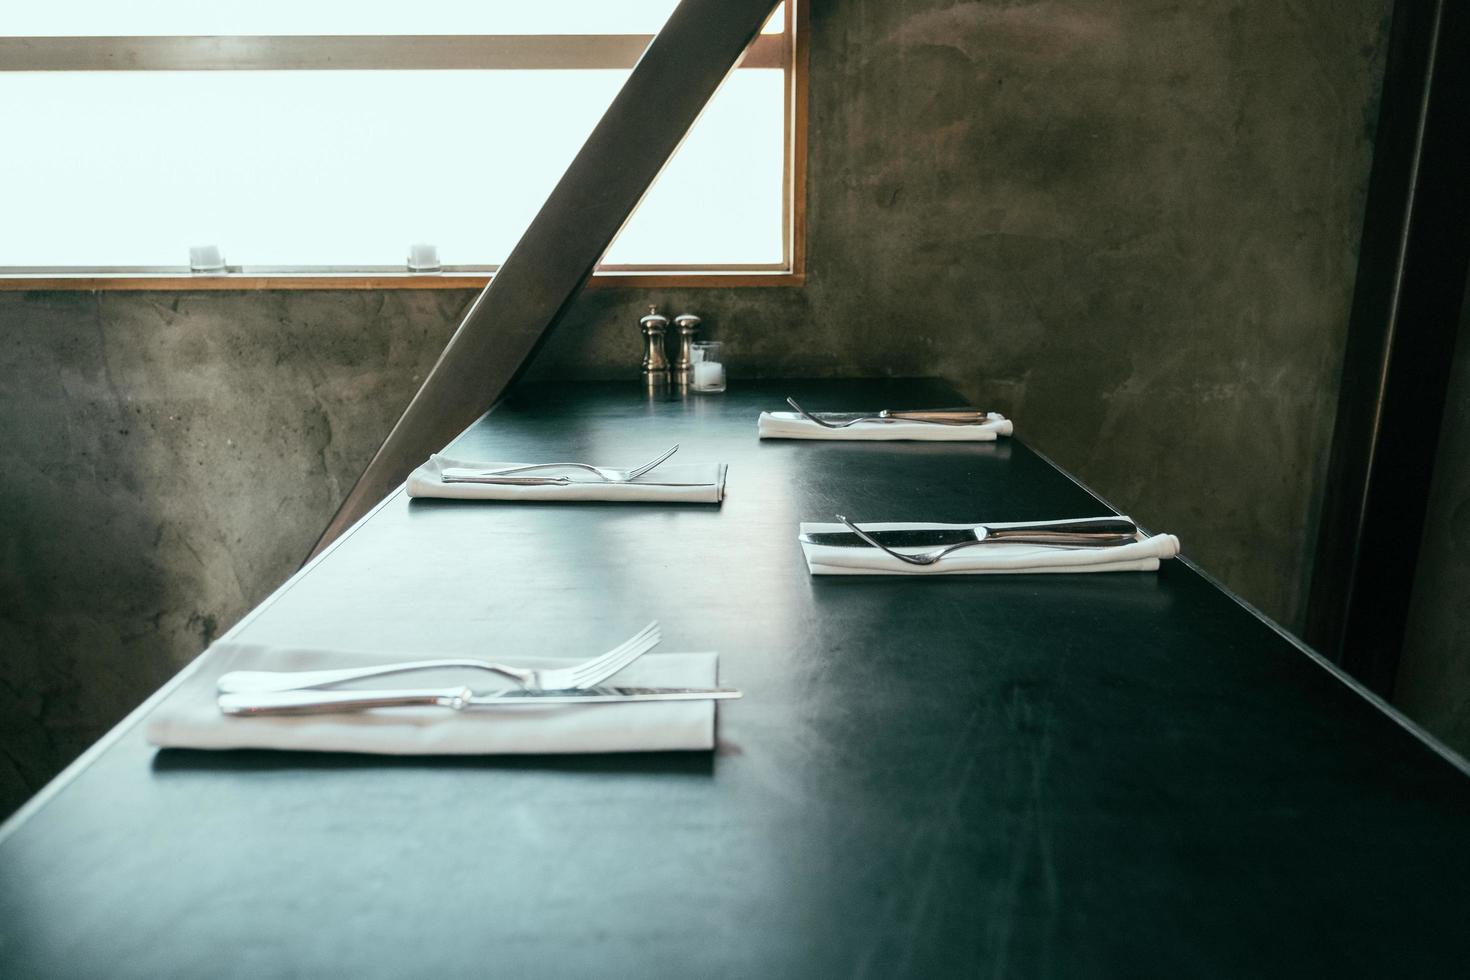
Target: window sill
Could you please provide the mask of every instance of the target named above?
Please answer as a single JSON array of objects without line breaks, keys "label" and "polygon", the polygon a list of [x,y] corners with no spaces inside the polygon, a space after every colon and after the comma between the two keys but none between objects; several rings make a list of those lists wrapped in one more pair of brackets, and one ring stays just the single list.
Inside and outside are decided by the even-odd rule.
[{"label": "window sill", "polygon": [[[241,291],[280,290],[484,289],[492,273],[450,271],[432,274],[375,272],[358,274],[342,273],[239,272],[195,275],[169,272],[51,272],[0,274],[0,291]],[[595,272],[588,288],[698,288],[801,287],[806,282],[803,271],[778,270],[680,271],[648,271],[609,270]]]}]

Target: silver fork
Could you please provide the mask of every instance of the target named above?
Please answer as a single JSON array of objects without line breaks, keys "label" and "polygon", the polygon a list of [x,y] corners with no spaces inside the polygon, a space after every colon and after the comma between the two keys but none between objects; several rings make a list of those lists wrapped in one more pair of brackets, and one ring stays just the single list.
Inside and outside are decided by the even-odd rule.
[{"label": "silver fork", "polygon": [[434,668],[463,668],[487,670],[513,678],[524,688],[530,690],[582,689],[595,686],[631,663],[660,642],[662,632],[655,620],[633,637],[604,654],[572,667],[547,669],[524,668],[475,659],[440,659],[393,663],[364,667],[307,671],[231,671],[220,676],[217,686],[219,693],[254,693],[311,689],[363,678]]},{"label": "silver fork", "polygon": [[836,422],[825,420],[805,410],[789,396],[786,401],[798,414],[822,427],[830,429],[842,429],[861,422],[913,422],[942,425],[972,425],[984,423],[990,419],[986,413],[972,411],[894,412],[885,410],[881,415],[860,417]]},{"label": "silver fork", "polygon": [[[919,566],[932,565],[953,552],[993,540],[1016,540],[1018,535],[1002,538],[1004,530],[1022,531],[1024,529],[1003,529],[999,532],[982,525],[974,528],[975,540],[960,543],[917,554],[902,553],[882,544],[843,515],[834,515],[863,541],[904,562]],[[1048,538],[1052,540],[1033,540],[1029,543],[1076,547],[1116,547],[1136,541],[1134,535],[1122,534],[1054,534],[1035,534],[1036,538]]]},{"label": "silver fork", "polygon": [[576,468],[593,472],[608,483],[624,483],[631,482],[652,470],[677,452],[680,447],[677,443],[655,458],[639,466],[625,469],[600,467],[578,462],[532,464],[493,470],[479,470],[468,473],[463,467],[446,470],[442,476],[445,482],[482,482],[479,478],[484,478],[483,482],[504,482],[504,477],[541,469]]}]

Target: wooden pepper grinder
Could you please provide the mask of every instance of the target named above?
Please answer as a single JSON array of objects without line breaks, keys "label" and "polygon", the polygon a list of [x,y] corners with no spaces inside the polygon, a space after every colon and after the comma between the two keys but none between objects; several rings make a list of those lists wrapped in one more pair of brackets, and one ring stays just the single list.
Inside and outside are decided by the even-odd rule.
[{"label": "wooden pepper grinder", "polygon": [[673,319],[678,332],[678,351],[673,364],[673,380],[676,386],[687,386],[690,382],[692,371],[691,349],[695,334],[702,319],[694,314],[682,314]]},{"label": "wooden pepper grinder", "polygon": [[648,315],[639,319],[644,341],[644,354],[642,362],[642,377],[648,387],[669,384],[669,367],[664,346],[664,339],[669,323],[668,318],[658,314],[655,306],[650,306]]}]

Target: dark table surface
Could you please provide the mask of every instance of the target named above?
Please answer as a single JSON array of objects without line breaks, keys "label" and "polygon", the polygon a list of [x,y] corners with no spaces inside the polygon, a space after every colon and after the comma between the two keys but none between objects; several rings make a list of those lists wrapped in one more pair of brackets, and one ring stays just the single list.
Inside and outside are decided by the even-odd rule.
[{"label": "dark table surface", "polygon": [[237,628],[241,640],[377,650],[542,650],[571,656],[603,649],[658,617],[666,651],[718,649],[723,677],[747,698],[721,707],[715,753],[410,760],[259,752],[154,751],[128,722],[9,825],[0,848],[0,976],[422,976],[445,975],[936,976],[1465,975],[1470,949],[1470,780],[1448,759],[1186,564],[1171,560],[1157,574],[812,579],[794,538],[799,520],[1019,520],[1104,514],[1102,504],[1019,441],[979,444],[757,441],[754,416],[791,393],[813,406],[847,409],[954,402],[954,393],[936,381],[738,383],[728,394],[657,403],[620,384],[524,387],[455,444],[460,455],[638,461],[677,440],[680,460],[730,463],[724,506],[411,502],[398,494]]}]

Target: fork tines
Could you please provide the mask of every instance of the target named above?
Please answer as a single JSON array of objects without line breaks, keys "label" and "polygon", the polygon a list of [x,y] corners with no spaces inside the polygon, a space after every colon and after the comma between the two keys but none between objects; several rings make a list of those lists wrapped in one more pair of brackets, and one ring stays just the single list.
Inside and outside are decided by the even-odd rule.
[{"label": "fork tines", "polygon": [[661,639],[661,630],[657,621],[653,621],[643,628],[640,632],[618,647],[595,659],[587,662],[574,669],[575,686],[579,686],[591,679],[595,682],[612,675],[659,643]]}]

